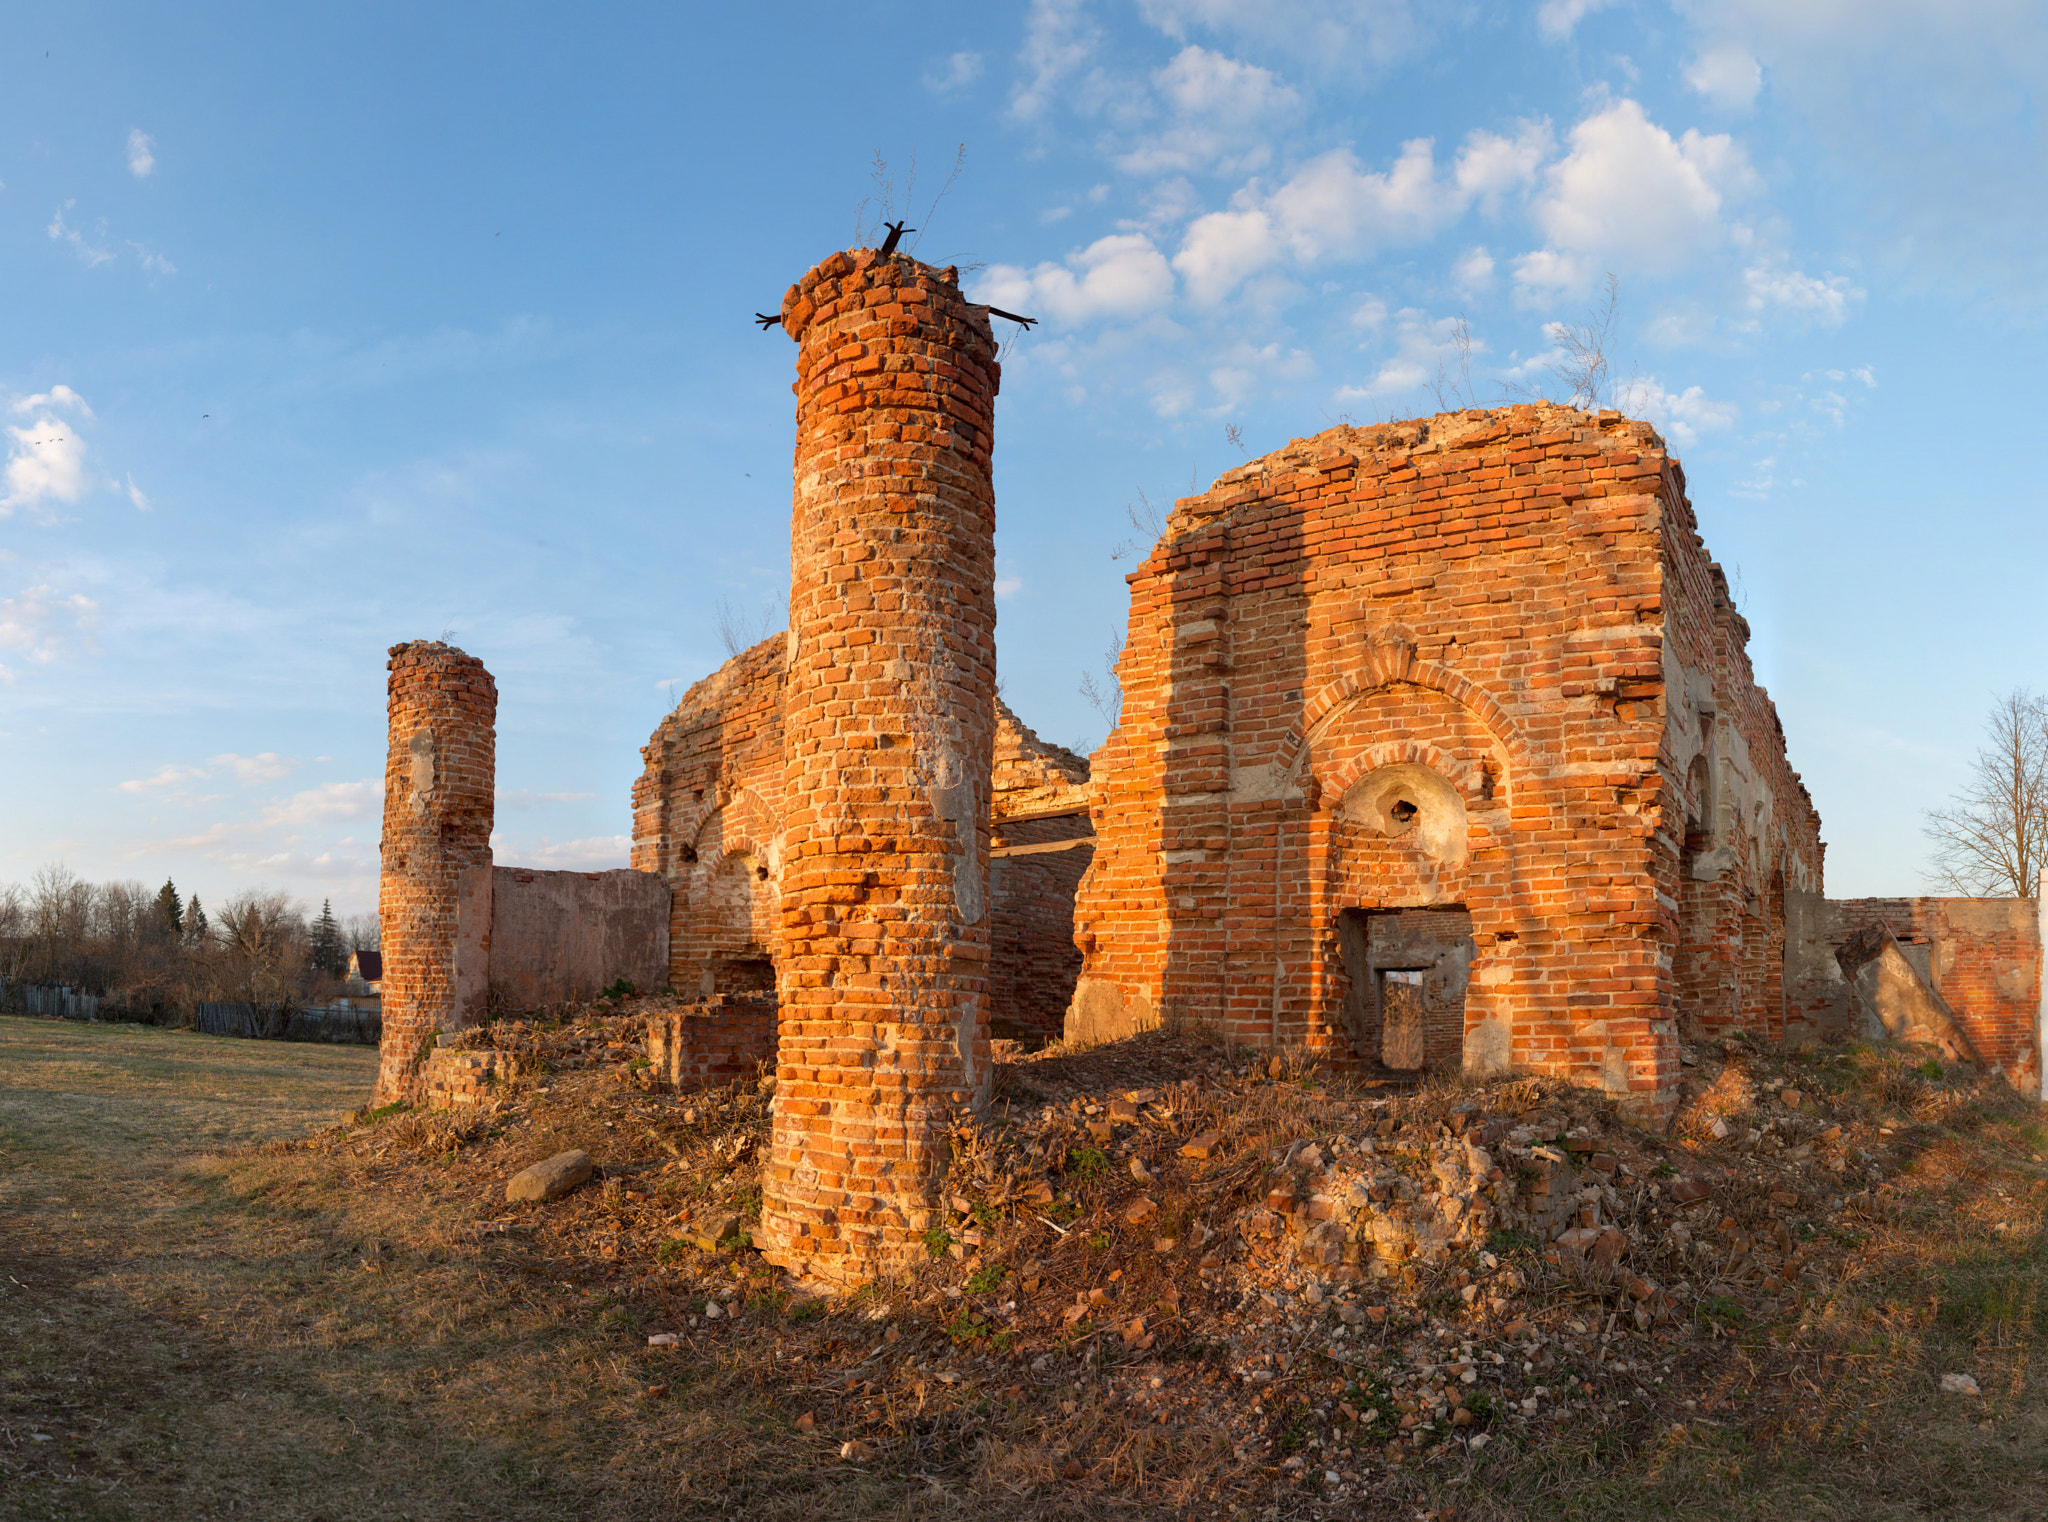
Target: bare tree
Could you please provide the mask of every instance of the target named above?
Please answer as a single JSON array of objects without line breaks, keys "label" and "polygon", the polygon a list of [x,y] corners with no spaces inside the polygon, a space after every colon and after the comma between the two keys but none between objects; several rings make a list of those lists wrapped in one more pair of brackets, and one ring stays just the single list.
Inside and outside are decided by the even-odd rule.
[{"label": "bare tree", "polygon": [[1946,808],[1929,810],[1925,832],[1933,843],[1932,862],[1936,881],[1962,895],[2031,898],[2048,858],[2048,701],[2024,687],[1999,698],[1986,723],[1986,743],[1979,749],[1968,781]]},{"label": "bare tree", "polygon": [[1117,668],[1126,644],[1126,635],[1122,629],[1113,629],[1110,643],[1104,655],[1103,668],[1105,679],[1099,684],[1093,672],[1083,671],[1079,691],[1102,717],[1110,730],[1114,731],[1120,723],[1123,695]]},{"label": "bare tree", "polygon": [[380,922],[378,914],[374,912],[346,916],[341,923],[341,929],[344,952],[361,951],[377,951],[380,947]]},{"label": "bare tree", "polygon": [[1550,335],[1563,354],[1563,358],[1548,367],[1569,389],[1568,404],[1588,411],[1602,406],[1608,395],[1610,364],[1609,351],[1618,314],[1618,277],[1610,271],[1606,279],[1603,299],[1590,311],[1582,324],[1552,323],[1549,328]]},{"label": "bare tree", "polygon": [[245,890],[235,895],[219,913],[218,938],[240,996],[253,1004],[273,1003],[288,997],[303,970],[307,952],[304,917],[297,904],[282,892],[271,890]]},{"label": "bare tree", "polygon": [[1470,369],[1473,342],[1467,317],[1461,313],[1453,324],[1450,335],[1450,346],[1457,360],[1456,375],[1451,374],[1447,361],[1440,359],[1436,375],[1427,385],[1433,396],[1439,413],[1480,406],[1471,384]]},{"label": "bare tree", "polygon": [[1127,501],[1127,517],[1133,531],[1133,537],[1120,543],[1110,551],[1112,560],[1120,560],[1135,553],[1148,553],[1164,533],[1164,518],[1159,510],[1141,489],[1134,504]]},{"label": "bare tree", "polygon": [[717,623],[720,641],[728,656],[737,656],[778,631],[787,620],[779,622],[771,609],[750,614],[722,598],[717,606]]}]

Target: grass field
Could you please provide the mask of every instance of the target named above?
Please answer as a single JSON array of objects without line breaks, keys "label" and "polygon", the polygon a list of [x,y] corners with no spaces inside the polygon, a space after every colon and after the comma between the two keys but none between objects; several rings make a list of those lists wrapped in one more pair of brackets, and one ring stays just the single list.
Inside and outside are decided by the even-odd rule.
[{"label": "grass field", "polygon": [[[580,1195],[508,1234],[478,1233],[478,1221],[500,1213],[507,1168],[565,1145],[584,1145],[631,1182],[639,1101],[595,1073],[530,1091],[516,1125],[462,1133],[449,1122],[401,1117],[331,1132],[370,1092],[374,1051],[218,1039],[139,1028],[0,1018],[0,1518],[103,1518],[1122,1517],[1190,1514],[1163,1489],[1129,1485],[1114,1459],[1136,1428],[1103,1416],[1087,1479],[1024,1459],[1088,1390],[991,1374],[1012,1396],[947,1402],[917,1384],[915,1411],[893,1412],[866,1462],[839,1462],[840,1372],[878,1337],[858,1309],[767,1298],[737,1327],[675,1353],[645,1346],[726,1269],[604,1234],[605,1199]],[[2048,1517],[2048,1404],[2041,1397],[2048,1179],[2033,1113],[2009,1106],[1918,1124],[1898,1171],[1902,1203],[1802,1328],[1754,1325],[1716,1348],[1754,1415],[1678,1423],[1646,1439],[1566,1426],[1538,1444],[1496,1444],[1481,1463],[1407,1475],[1383,1497],[1336,1512],[1285,1486],[1196,1508],[1205,1515],[1508,1518],[1896,1519]],[[938,1370],[953,1353],[939,1328],[906,1316],[888,1340]],[[1939,1395],[1933,1380],[1950,1367],[1978,1371],[1983,1399]]]}]

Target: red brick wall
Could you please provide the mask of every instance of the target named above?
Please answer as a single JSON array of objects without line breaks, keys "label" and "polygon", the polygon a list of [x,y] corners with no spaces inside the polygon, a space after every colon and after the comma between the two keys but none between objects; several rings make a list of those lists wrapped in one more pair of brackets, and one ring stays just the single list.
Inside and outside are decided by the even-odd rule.
[{"label": "red brick wall", "polygon": [[670,986],[688,996],[772,985],[772,965],[766,981],[759,976],[762,961],[772,962],[778,948],[784,755],[782,709],[786,637],[779,633],[743,652],[691,687],[641,751],[646,767],[634,786],[633,867],[665,876],[674,891],[670,932]]},{"label": "red brick wall", "polygon": [[648,1052],[655,1081],[676,1092],[689,1092],[752,1079],[761,1064],[775,1061],[777,1038],[777,1009],[772,991],[732,996],[722,995],[691,1007],[650,1014]]},{"label": "red brick wall", "polygon": [[863,251],[832,255],[784,297],[782,326],[799,343],[789,649],[785,690],[778,1086],[760,1232],[772,1262],[830,1280],[858,1280],[920,1252],[918,1237],[939,1205],[953,1113],[980,1101],[988,1082],[987,983],[990,931],[986,897],[995,670],[993,408],[1000,373],[986,313],[963,302],[954,272]]},{"label": "red brick wall", "polygon": [[[1467,1067],[1553,1072],[1662,1111],[1676,1081],[1675,893],[1682,825],[1666,763],[1666,645],[1672,605],[1705,570],[1678,466],[1646,424],[1546,406],[1471,412],[1368,429],[1337,428],[1224,475],[1208,493],[1178,502],[1161,543],[1132,577],[1122,723],[1095,757],[1097,851],[1076,906],[1076,937],[1086,956],[1069,1027],[1183,1015],[1218,1023],[1237,1039],[1343,1052],[1338,914],[1348,908],[1460,907],[1471,914],[1476,945],[1465,1005]],[[1816,822],[1802,792],[1777,808],[1791,850],[1820,874]],[[1422,806],[1412,835],[1388,814],[1389,798]],[[1746,678],[1746,665],[1722,661],[1723,680]]]},{"label": "red brick wall", "polygon": [[2040,1082],[2039,1021],[2042,963],[2037,903],[2033,900],[1914,897],[1805,902],[1805,944],[1788,987],[1789,1020],[1798,1035],[1853,1036],[1859,1028],[1853,997],[1833,956],[1850,936],[1870,925],[1886,925],[1915,963],[1924,959],[1926,973],[1982,1059],[1996,1067],[2022,1094],[2038,1094]]},{"label": "red brick wall", "polygon": [[480,661],[441,642],[419,641],[391,646],[388,664],[388,747],[379,903],[384,973],[381,987],[383,1019],[377,1094],[380,1102],[419,1097],[421,1064],[437,1031],[456,1028],[455,967],[458,874],[468,866],[488,866],[494,814],[496,687]]}]

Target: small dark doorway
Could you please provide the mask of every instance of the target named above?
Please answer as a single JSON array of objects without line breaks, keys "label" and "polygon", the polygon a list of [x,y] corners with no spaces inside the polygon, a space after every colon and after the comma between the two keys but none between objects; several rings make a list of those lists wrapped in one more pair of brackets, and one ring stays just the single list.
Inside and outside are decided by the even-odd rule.
[{"label": "small dark doorway", "polygon": [[1346,909],[1338,916],[1338,941],[1346,982],[1341,1018],[1354,1055],[1368,1068],[1401,1073],[1457,1067],[1463,1056],[1465,994],[1473,951],[1471,916],[1461,905],[1384,911]]}]

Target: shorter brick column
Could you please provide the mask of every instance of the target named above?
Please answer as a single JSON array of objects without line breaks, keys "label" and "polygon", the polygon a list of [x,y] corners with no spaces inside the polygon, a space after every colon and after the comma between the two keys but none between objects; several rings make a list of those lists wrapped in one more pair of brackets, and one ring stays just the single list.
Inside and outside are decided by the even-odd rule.
[{"label": "shorter brick column", "polygon": [[387,767],[379,908],[384,961],[378,1103],[420,1098],[421,1069],[439,1031],[457,1029],[456,971],[459,876],[465,868],[491,865],[490,837],[494,820],[496,687],[481,661],[439,641],[395,644],[389,651]]}]

